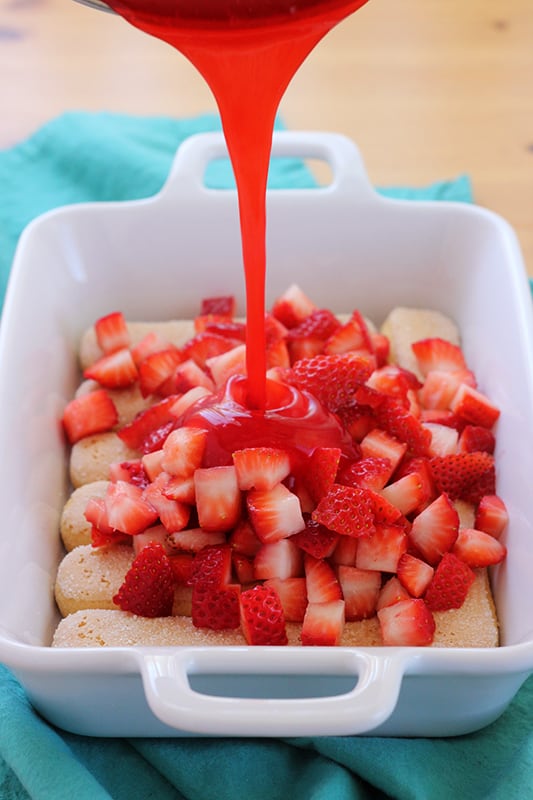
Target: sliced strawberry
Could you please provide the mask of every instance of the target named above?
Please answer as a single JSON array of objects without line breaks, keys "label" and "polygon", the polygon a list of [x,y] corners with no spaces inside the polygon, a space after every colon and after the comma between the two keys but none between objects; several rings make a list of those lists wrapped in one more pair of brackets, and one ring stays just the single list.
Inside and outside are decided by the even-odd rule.
[{"label": "sliced strawberry", "polygon": [[157,510],[148,502],[144,498],[142,489],[129,483],[120,481],[109,484],[104,500],[106,508],[108,523],[113,530],[132,535],[137,535],[156,522],[158,515]]},{"label": "sliced strawberry", "polygon": [[428,460],[423,457],[412,457],[410,458],[405,458],[401,463],[394,476],[399,479],[405,475],[416,472],[422,481],[424,494],[428,499],[415,511],[419,512],[437,497],[437,493],[434,484],[432,474]]},{"label": "sliced strawberry", "polygon": [[183,551],[193,553],[197,553],[205,547],[213,545],[221,545],[226,543],[226,537],[224,532],[212,531],[205,531],[200,528],[190,528],[168,534],[167,539],[167,545],[176,551]]},{"label": "sliced strawberry", "polygon": [[360,569],[356,567],[340,565],[338,571],[338,578],[345,603],[345,617],[346,621],[366,619],[376,614],[377,603],[381,588],[381,574],[376,571]]},{"label": "sliced strawberry", "polygon": [[393,398],[406,408],[410,408],[410,390],[417,390],[422,386],[417,377],[411,372],[396,365],[388,364],[375,370],[367,381],[367,385],[376,390]]},{"label": "sliced strawberry", "polygon": [[245,556],[233,550],[232,555],[232,567],[238,583],[242,584],[252,584],[255,579],[254,564],[252,558]]},{"label": "sliced strawberry", "polygon": [[459,435],[457,430],[452,427],[434,422],[423,421],[423,427],[430,432],[431,437],[428,452],[428,456],[443,456],[455,453],[457,452]]},{"label": "sliced strawberry", "polygon": [[335,411],[341,407],[355,404],[355,393],[358,387],[366,381],[372,372],[374,365],[373,358],[367,356],[348,353],[349,354],[321,354],[309,359],[303,359],[295,364],[292,369],[292,380],[300,389],[308,391],[330,410]]},{"label": "sliced strawberry", "polygon": [[336,331],[340,329],[341,324],[337,317],[328,309],[315,309],[300,323],[296,326],[291,328],[288,334],[288,339],[291,343],[297,340],[316,339],[323,343]]},{"label": "sliced strawberry", "polygon": [[207,442],[208,433],[205,429],[194,427],[182,426],[171,431],[162,445],[163,457],[161,463],[162,468],[171,475],[181,478],[191,477],[202,464]]},{"label": "sliced strawberry", "polygon": [[144,489],[143,495],[143,499],[157,511],[160,521],[167,531],[170,533],[182,530],[188,525],[190,517],[191,509],[189,505],[167,497],[163,492],[163,489],[156,483],[152,483]]},{"label": "sliced strawberry", "polygon": [[342,599],[342,593],[340,585],[334,570],[327,561],[321,559],[317,559],[307,554],[304,557],[304,564],[307,592],[308,599],[310,603],[319,603]]},{"label": "sliced strawberry", "polygon": [[266,580],[264,585],[275,590],[280,600],[283,610],[285,620],[292,622],[302,622],[304,618],[308,602],[305,577],[290,577],[285,579],[277,578],[273,578]]},{"label": "sliced strawberry", "polygon": [[203,386],[211,392],[215,390],[215,385],[210,376],[191,359],[188,359],[178,364],[173,374],[173,379],[174,391],[178,393],[184,393],[193,388],[199,386]]},{"label": "sliced strawberry", "polygon": [[481,451],[493,454],[495,450],[496,439],[492,431],[485,427],[473,425],[466,425],[463,429],[459,437],[457,447],[458,452],[470,452]]},{"label": "sliced strawberry", "polygon": [[246,327],[244,323],[232,319],[223,315],[210,314],[212,315],[202,315],[195,318],[194,322],[196,333],[204,332],[213,333],[235,341],[244,342],[246,337]]},{"label": "sliced strawberry", "polygon": [[206,359],[205,367],[209,372],[213,379],[216,388],[222,387],[228,379],[233,375],[246,375],[246,347],[243,343],[238,345],[226,350],[226,351]]},{"label": "sliced strawberry", "polygon": [[120,480],[131,483],[144,489],[150,483],[149,478],[141,459],[128,460],[130,461],[116,462],[112,463],[109,468],[109,480],[113,482]]},{"label": "sliced strawberry", "polygon": [[438,337],[433,337],[417,341],[411,345],[420,370],[425,377],[431,371],[437,370],[451,372],[458,370],[466,370],[467,366],[462,351],[460,347],[448,341]]},{"label": "sliced strawberry", "polygon": [[343,600],[338,600],[327,602],[312,602],[308,604],[301,630],[301,643],[305,646],[339,646],[341,641],[345,623],[344,610],[345,604]]},{"label": "sliced strawberry", "polygon": [[[176,369],[183,360],[182,355],[177,347],[171,346],[165,350],[160,350],[147,355],[139,365],[139,385],[143,396],[146,397],[152,394],[163,394],[160,389],[163,385],[167,386],[169,381],[174,375]],[[164,392],[165,396],[170,394],[174,394],[178,391],[172,386],[172,391]]]},{"label": "sliced strawberry", "polygon": [[379,491],[386,485],[392,474],[393,470],[392,464],[389,458],[374,456],[367,456],[355,461],[351,462],[341,469],[338,476],[338,483]]},{"label": "sliced strawberry", "polygon": [[63,412],[62,423],[69,442],[73,444],[87,436],[111,430],[118,423],[118,414],[114,402],[104,388],[75,398],[68,403]]},{"label": "sliced strawberry", "polygon": [[480,426],[491,429],[500,415],[500,411],[484,394],[468,385],[463,383],[458,389],[450,405],[450,409],[460,418],[473,425]]},{"label": "sliced strawberry", "polygon": [[230,534],[228,538],[228,542],[234,551],[248,557],[254,557],[261,547],[262,543],[257,536],[249,520],[243,518],[236,526]]},{"label": "sliced strawberry", "polygon": [[130,346],[130,336],[126,322],[122,312],[113,312],[98,319],[95,323],[94,327],[97,343],[104,354],[108,354],[113,352]]},{"label": "sliced strawberry", "polygon": [[176,397],[167,397],[136,415],[133,421],[123,426],[118,432],[119,438],[130,448],[146,453],[157,450],[175,423],[175,416],[170,412]]},{"label": "sliced strawberry", "polygon": [[358,318],[352,318],[336,330],[327,340],[323,351],[328,354],[343,354],[352,351],[372,353],[372,344],[365,325],[364,326]]},{"label": "sliced strawberry", "polygon": [[491,566],[499,563],[505,559],[507,552],[506,548],[499,540],[488,533],[472,528],[464,528],[460,530],[452,551],[456,556],[473,568],[479,568]]},{"label": "sliced strawberry", "polygon": [[443,611],[454,608],[460,608],[463,604],[470,588],[475,579],[475,573],[468,565],[452,553],[445,553],[437,567],[431,582],[427,590],[424,598],[428,608],[433,611]]},{"label": "sliced strawberry", "polygon": [[331,564],[338,565],[355,566],[358,539],[350,536],[344,536],[340,535],[334,550],[330,558]]},{"label": "sliced strawberry", "polygon": [[235,315],[236,304],[235,297],[231,295],[223,295],[219,296],[202,298],[200,314],[203,315],[217,315],[226,317],[231,319]]},{"label": "sliced strawberry", "polygon": [[194,505],[196,501],[196,496],[194,478],[194,474],[186,477],[172,476],[166,473],[162,473],[164,479],[161,485],[162,493],[167,497],[185,504]]},{"label": "sliced strawberry", "polygon": [[392,397],[386,397],[384,401],[375,409],[375,413],[378,426],[400,441],[406,444],[410,452],[414,455],[426,455],[431,441],[431,435],[423,426],[420,420],[413,415],[410,411],[399,404]]},{"label": "sliced strawberry", "polygon": [[145,617],[162,617],[171,615],[174,596],[174,579],[171,566],[163,548],[160,544],[155,543],[145,546],[134,560],[118,592],[113,598],[113,602],[123,610]]},{"label": "sliced strawberry", "polygon": [[189,359],[193,359],[202,369],[206,367],[207,360],[230,350],[237,345],[241,345],[241,341],[237,340],[229,339],[216,333],[202,332],[189,339],[182,349],[183,360]]},{"label": "sliced strawberry", "polygon": [[435,457],[430,460],[430,465],[434,481],[438,490],[447,494],[452,499],[460,499],[477,504],[484,495],[495,494],[495,472],[494,457],[490,454],[483,452],[468,453],[464,452],[440,457]]},{"label": "sliced strawberry", "polygon": [[397,508],[403,515],[407,515],[424,505],[429,498],[427,487],[421,475],[416,472],[410,472],[384,487],[380,493],[385,499]]},{"label": "sliced strawberry", "polygon": [[169,556],[169,562],[173,573],[174,579],[176,583],[186,585],[189,581],[192,569],[192,565],[194,554],[190,553],[177,553]]},{"label": "sliced strawberry", "polygon": [[271,542],[291,536],[305,528],[305,522],[301,510],[299,499],[284,484],[277,484],[270,490],[252,490],[247,493],[246,503],[250,520],[259,539],[263,542]]},{"label": "sliced strawberry", "polygon": [[497,538],[499,538],[508,524],[509,516],[505,502],[497,495],[486,495],[481,498],[476,511],[475,520],[475,528],[485,532]]},{"label": "sliced strawberry", "polygon": [[113,531],[109,533],[101,531],[97,527],[93,526],[91,528],[91,545],[96,548],[101,547],[114,547],[121,544],[127,544],[131,543],[131,537],[126,534]]},{"label": "sliced strawberry", "polygon": [[402,526],[377,524],[374,533],[368,536],[362,537],[358,540],[358,545],[355,566],[360,569],[371,570],[377,570],[391,573],[396,572],[399,560],[408,547],[408,538]]},{"label": "sliced strawberry", "polygon": [[241,490],[257,489],[262,490],[269,490],[282,481],[288,476],[291,468],[290,458],[288,452],[277,448],[265,447],[254,447],[233,451],[233,461],[236,471],[238,484]]},{"label": "sliced strawberry", "polygon": [[238,628],[240,624],[240,584],[230,584],[219,586],[201,581],[193,584],[191,603],[191,617],[193,625],[198,628],[205,628],[215,630],[229,630]]},{"label": "sliced strawberry", "polygon": [[424,561],[408,553],[404,553],[399,560],[397,568],[397,577],[402,585],[412,597],[421,597],[425,592],[431,581],[434,574],[434,569]]},{"label": "sliced strawberry", "polygon": [[419,393],[419,399],[422,406],[427,409],[434,409],[445,410],[450,408],[450,405],[461,383],[467,383],[475,388],[476,382],[473,373],[467,370],[457,370],[452,372],[443,370],[432,370],[426,375],[424,383]]},{"label": "sliced strawberry", "polygon": [[378,615],[383,643],[388,646],[427,646],[433,642],[435,630],[435,623],[432,613],[422,599],[411,598],[400,600],[379,610]]},{"label": "sliced strawberry", "polygon": [[141,462],[142,468],[145,475],[149,481],[155,481],[163,471],[162,462],[164,455],[163,450],[161,449],[142,455]]},{"label": "sliced strawberry", "polygon": [[307,516],[305,519],[305,528],[291,537],[292,541],[297,544],[299,548],[317,558],[328,558],[333,552],[339,539],[339,535]]},{"label": "sliced strawberry", "polygon": [[393,575],[382,586],[377,602],[376,607],[377,611],[387,606],[410,597],[409,593],[401,583],[397,576]]},{"label": "sliced strawberry", "polygon": [[154,331],[148,333],[136,344],[130,348],[133,359],[138,368],[143,360],[150,355],[158,352],[167,350],[172,348],[173,346],[170,342]]},{"label": "sliced strawberry", "polygon": [[366,536],[374,532],[374,508],[372,498],[368,490],[356,487],[334,484],[329,491],[319,503],[312,515],[313,520],[340,534],[356,537]]},{"label": "sliced strawberry", "polygon": [[106,505],[103,497],[94,496],[89,498],[84,510],[84,518],[99,532],[106,535],[113,535],[115,532],[109,522]]},{"label": "sliced strawberry", "polygon": [[266,364],[268,369],[279,367],[282,368],[288,368],[291,363],[291,358],[287,344],[284,340],[277,340],[267,344],[266,349]]},{"label": "sliced strawberry", "polygon": [[266,543],[261,546],[254,558],[254,578],[258,580],[266,580],[272,578],[278,578],[282,579],[301,576],[303,571],[303,558],[301,549],[289,538]]},{"label": "sliced strawberry", "polygon": [[297,284],[292,284],[275,300],[272,306],[271,311],[272,316],[283,324],[287,328],[292,328],[300,324],[302,321],[316,310],[316,306]]},{"label": "sliced strawberry", "polygon": [[133,546],[133,551],[136,556],[146,545],[157,543],[161,545],[168,556],[172,549],[167,544],[168,532],[162,524],[155,524],[146,529],[144,532],[138,534],[133,537],[129,537],[129,541]]},{"label": "sliced strawberry", "polygon": [[325,447],[317,447],[313,451],[307,462],[305,473],[305,482],[307,487],[314,502],[317,503],[326,495],[335,481],[341,457],[341,452],[340,448]]},{"label": "sliced strawberry", "polygon": [[376,422],[373,412],[363,406],[342,406],[337,409],[336,413],[345,429],[355,442],[361,442],[370,431],[375,428]]},{"label": "sliced strawberry", "polygon": [[198,583],[214,585],[216,588],[226,585],[230,583],[232,566],[231,549],[228,545],[211,545],[203,548],[194,555],[192,562],[189,584],[194,585]]},{"label": "sliced strawberry", "polygon": [[407,445],[400,441],[390,434],[379,428],[373,427],[365,436],[360,443],[362,456],[365,458],[382,459],[387,459],[391,466],[391,474],[398,465],[404,456],[407,450]]},{"label": "sliced strawberry", "polygon": [[457,537],[459,526],[459,516],[451,501],[446,494],[442,494],[414,518],[409,534],[409,538],[423,558],[431,565],[436,565],[445,553],[451,550]]},{"label": "sliced strawberry", "polygon": [[377,367],[383,366],[388,362],[390,353],[390,342],[387,336],[377,332],[370,335],[372,347],[376,360]]},{"label": "sliced strawberry", "polygon": [[196,503],[199,523],[201,528],[207,531],[229,531],[237,524],[241,515],[241,494],[238,486],[235,468],[231,466],[216,467],[197,469],[194,476]]},{"label": "sliced strawberry", "polygon": [[279,597],[273,588],[263,585],[259,585],[240,593],[240,604],[241,626],[246,642],[250,645],[286,645],[288,642],[282,605]]},{"label": "sliced strawberry", "polygon": [[206,387],[201,386],[197,386],[188,390],[180,396],[175,396],[173,402],[170,407],[170,412],[174,419],[179,419],[183,415],[198,401],[212,394]]},{"label": "sliced strawberry", "polygon": [[103,356],[95,362],[89,367],[85,369],[83,374],[86,379],[91,379],[97,381],[103,388],[116,389],[124,388],[133,384],[139,376],[137,368],[135,364],[129,348],[123,348]]}]

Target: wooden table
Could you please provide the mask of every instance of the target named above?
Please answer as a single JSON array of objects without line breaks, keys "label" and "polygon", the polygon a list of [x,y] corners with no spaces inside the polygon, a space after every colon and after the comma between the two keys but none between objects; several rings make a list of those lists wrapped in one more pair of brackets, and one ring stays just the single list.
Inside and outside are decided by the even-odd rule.
[{"label": "wooden table", "polygon": [[[337,131],[355,140],[361,148],[371,179],[378,185],[405,184],[420,185],[465,173],[470,174],[477,202],[502,214],[517,230],[529,273],[533,276],[533,3],[529,0],[373,0],[334,30],[314,51],[288,89],[280,111],[289,128]],[[209,90],[187,61],[165,45],[138,32],[122,20],[86,8],[68,0],[5,0],[0,9],[0,147],[11,147],[50,118],[67,110],[108,110],[128,113],[188,116],[216,109]]]}]

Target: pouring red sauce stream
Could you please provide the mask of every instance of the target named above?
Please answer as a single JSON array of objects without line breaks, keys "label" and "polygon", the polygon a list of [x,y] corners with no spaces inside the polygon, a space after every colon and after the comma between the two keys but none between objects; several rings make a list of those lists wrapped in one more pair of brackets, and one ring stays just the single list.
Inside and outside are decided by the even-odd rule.
[{"label": "pouring red sauce stream", "polygon": [[[237,185],[246,291],[247,409],[258,411],[257,422],[267,403],[266,377],[265,306],[266,256],[266,190],[275,116],[282,97],[292,77],[315,45],[340,21],[363,5],[368,0],[108,0],[109,6],[136,27],[170,44],[184,55],[204,77],[216,100]],[[328,439],[325,428],[319,438]]]}]

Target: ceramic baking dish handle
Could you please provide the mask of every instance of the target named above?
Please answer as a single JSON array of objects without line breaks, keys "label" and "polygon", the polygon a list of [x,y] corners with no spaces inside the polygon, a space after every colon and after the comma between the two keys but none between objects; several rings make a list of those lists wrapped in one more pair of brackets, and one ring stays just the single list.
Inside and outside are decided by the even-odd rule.
[{"label": "ceramic baking dish handle", "polygon": [[[356,145],[348,138],[336,133],[276,131],[273,138],[272,157],[279,158],[309,159],[327,163],[331,173],[331,180],[325,188],[329,195],[347,196],[353,201],[374,199],[377,203],[382,199],[372,186],[368,178],[362,157]],[[227,194],[227,190],[216,190],[205,188],[205,175],[208,163],[228,156],[225,141],[222,133],[205,133],[191,136],[179,147],[167,181],[160,194],[165,200],[184,196],[189,204],[200,198],[204,204],[217,195]],[[282,191],[298,192],[297,188]]]},{"label": "ceramic baking dish handle", "polygon": [[[154,715],[170,727],[189,733],[226,736],[302,736],[314,731],[321,735],[353,735],[366,733],[377,727],[391,715],[396,705],[406,664],[401,650],[385,654],[353,649],[332,650],[328,648],[259,648],[208,648],[145,652],[141,658],[141,670],[147,701]],[[313,680],[342,679],[352,687],[337,693],[325,694],[323,689],[314,695],[308,688],[305,696],[294,697],[274,691],[272,697],[262,694],[264,681],[270,688],[272,676],[277,676],[286,693],[290,681],[303,681],[313,688]],[[217,692],[217,680],[231,677],[238,690],[230,696],[225,688]],[[205,692],[193,688],[193,677],[209,678],[213,688]],[[248,695],[244,686],[253,687]]]}]

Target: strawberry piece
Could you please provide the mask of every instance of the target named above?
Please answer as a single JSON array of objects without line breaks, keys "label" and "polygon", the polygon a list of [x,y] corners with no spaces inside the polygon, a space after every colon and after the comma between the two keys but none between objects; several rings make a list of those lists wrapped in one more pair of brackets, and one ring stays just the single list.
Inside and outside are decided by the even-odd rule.
[{"label": "strawberry piece", "polygon": [[75,398],[68,403],[63,412],[62,422],[68,441],[72,444],[87,436],[111,430],[118,423],[118,414],[114,402],[104,388]]},{"label": "strawberry piece", "polygon": [[414,518],[409,535],[410,540],[424,559],[432,566],[438,563],[442,556],[452,548],[456,540],[459,528],[459,516],[447,494],[442,494]]},{"label": "strawberry piece", "polygon": [[450,405],[450,410],[455,413],[458,417],[473,425],[480,426],[491,429],[500,415],[500,411],[484,394],[468,385],[463,383],[457,391]]},{"label": "strawberry piece", "polygon": [[171,533],[184,529],[189,522],[191,509],[189,505],[167,497],[163,492],[162,486],[154,482],[145,488],[143,494],[143,499],[158,512],[160,521],[165,528],[167,532]]},{"label": "strawberry piece", "polygon": [[89,367],[85,369],[83,374],[86,379],[91,379],[97,381],[103,388],[117,389],[124,388],[133,384],[139,376],[139,374],[129,348],[122,348],[102,357],[96,361]]},{"label": "strawberry piece", "polygon": [[273,588],[265,585],[259,585],[240,593],[240,602],[241,626],[246,642],[250,645],[286,645],[288,642],[282,605],[279,597]]},{"label": "strawberry piece", "polygon": [[434,575],[434,568],[422,560],[408,553],[404,553],[399,560],[397,568],[397,577],[402,585],[412,597],[421,597],[425,592]]},{"label": "strawberry piece", "polygon": [[100,318],[95,322],[94,327],[97,343],[104,354],[108,354],[113,352],[130,346],[130,337],[126,322],[122,312],[113,312]]},{"label": "strawberry piece", "polygon": [[223,315],[210,314],[212,315],[202,315],[194,319],[195,330],[199,333],[204,331],[210,333],[214,333],[220,336],[237,341],[244,342],[246,337],[246,327],[244,323],[233,320]]},{"label": "strawberry piece", "polygon": [[111,533],[101,531],[96,527],[92,525],[91,532],[91,545],[94,547],[114,547],[121,544],[127,544],[131,542],[131,538],[126,534],[112,531]]},{"label": "strawberry piece", "polygon": [[384,487],[380,492],[383,497],[400,511],[403,515],[407,515],[425,504],[429,498],[427,487],[419,473],[415,472],[410,472]]},{"label": "strawberry piece", "polygon": [[228,295],[224,296],[208,297],[202,299],[200,314],[202,315],[212,315],[223,316],[231,319],[235,315],[236,303],[234,296]]},{"label": "strawberry piece", "polygon": [[505,559],[507,551],[504,545],[496,538],[489,534],[474,528],[464,528],[460,530],[452,551],[456,556],[473,568],[479,568],[491,566],[499,563]]},{"label": "strawberry piece", "polygon": [[205,367],[209,372],[214,382],[216,388],[222,387],[231,376],[237,374],[246,375],[246,349],[245,345],[240,343],[236,346],[232,347],[217,355],[207,358],[205,363]]},{"label": "strawberry piece", "polygon": [[374,531],[374,508],[372,498],[368,490],[338,484],[334,484],[329,491],[319,503],[312,515],[313,520],[340,534],[356,537],[360,537],[370,534]]},{"label": "strawberry piece", "polygon": [[425,421],[422,426],[431,433],[431,440],[429,445],[428,452],[428,456],[441,456],[456,453],[458,446],[458,432],[452,427],[434,422],[429,422]]},{"label": "strawberry piece", "polygon": [[383,402],[375,409],[375,413],[378,426],[400,441],[406,444],[410,452],[414,455],[423,456],[427,454],[431,439],[431,434],[423,426],[420,421],[410,411],[399,404],[392,397],[385,397]]},{"label": "strawberry piece", "polygon": [[208,584],[219,587],[229,584],[231,576],[232,561],[231,556],[231,548],[226,545],[211,545],[203,548],[195,554],[192,563],[189,584],[194,585],[197,583]]},{"label": "strawberry piece", "polygon": [[261,547],[262,543],[257,536],[249,520],[245,519],[239,522],[230,534],[227,541],[236,552],[249,557],[254,557]]},{"label": "strawberry piece", "polygon": [[252,559],[234,551],[232,553],[232,567],[239,584],[251,584],[255,581],[254,564]]},{"label": "strawberry piece", "polygon": [[288,368],[291,363],[291,357],[287,343],[283,340],[278,340],[267,344],[266,349],[266,364],[268,369],[279,367],[282,368]]},{"label": "strawberry piece", "polygon": [[142,469],[148,481],[155,481],[163,473],[165,477],[165,483],[171,478],[163,472],[162,461],[164,455],[162,449],[143,454],[141,461]]},{"label": "strawberry piece", "polygon": [[148,527],[155,523],[158,518],[158,511],[148,502],[144,498],[143,489],[123,481],[118,481],[108,486],[104,500],[109,525],[113,530],[132,535],[140,534]]},{"label": "strawberry piece", "polygon": [[492,431],[485,427],[473,425],[466,425],[463,429],[459,437],[457,447],[458,452],[469,452],[482,451],[493,455],[495,448],[496,440]]},{"label": "strawberry piece", "polygon": [[146,453],[159,449],[156,445],[158,439],[160,445],[175,423],[176,419],[170,409],[177,398],[170,396],[158,402],[136,415],[132,422],[125,425],[118,431],[119,438],[130,448]]},{"label": "strawberry piece", "polygon": [[402,584],[397,576],[393,575],[384,583],[379,594],[376,606],[376,610],[378,611],[382,608],[402,600],[408,599],[410,596],[408,592]]},{"label": "strawberry piece", "polygon": [[322,603],[342,599],[342,591],[336,575],[333,569],[327,561],[321,559],[317,559],[307,554],[304,557],[304,566],[308,601],[311,603]]},{"label": "strawberry piece", "polygon": [[298,285],[292,284],[275,300],[272,306],[271,311],[272,316],[287,328],[292,328],[297,326],[307,317],[317,309],[315,305],[310,299],[301,289]]},{"label": "strawberry piece", "polygon": [[165,339],[157,333],[152,331],[147,334],[136,344],[130,348],[133,360],[138,368],[144,359],[150,355],[157,352],[172,349],[172,343]]},{"label": "strawberry piece", "polygon": [[282,481],[288,476],[291,467],[289,455],[286,451],[270,447],[253,447],[234,451],[233,460],[240,490],[256,489],[261,490],[269,490]]},{"label": "strawberry piece", "polygon": [[289,577],[284,579],[278,578],[272,578],[265,581],[264,585],[275,590],[280,600],[283,610],[284,617],[286,621],[295,622],[302,622],[304,618],[308,602],[307,599],[306,580],[302,577]]},{"label": "strawberry piece", "polygon": [[324,447],[317,447],[313,451],[307,462],[305,474],[305,483],[314,502],[317,503],[324,497],[331,488],[336,478],[341,456],[341,450],[338,448]]},{"label": "strawberry piece", "polygon": [[148,355],[143,359],[139,366],[139,385],[143,396],[146,397],[152,394],[165,394],[163,395],[175,394],[177,390],[173,386],[171,391],[161,392],[163,386],[167,387],[169,381],[173,376],[178,365],[183,361],[183,357],[178,348],[171,346],[164,350],[159,350]]},{"label": "strawberry piece", "polygon": [[437,567],[434,575],[427,589],[424,600],[430,610],[435,611],[443,611],[455,608],[460,608],[463,604],[470,588],[475,579],[475,573],[468,565],[452,553],[445,553]]},{"label": "strawberry piece", "polygon": [[184,393],[197,386],[202,386],[212,392],[214,391],[215,385],[210,376],[191,359],[188,359],[178,364],[173,374],[173,385],[175,393]]},{"label": "strawberry piece", "polygon": [[376,390],[393,398],[406,408],[410,408],[410,389],[418,390],[422,385],[416,376],[411,372],[396,365],[388,364],[375,370],[367,381],[367,385]]},{"label": "strawberry piece", "polygon": [[427,499],[420,507],[414,510],[418,513],[431,502],[436,499],[437,493],[434,484],[431,469],[428,460],[423,457],[408,457],[403,460],[395,473],[395,477],[399,479],[405,475],[416,472],[422,482],[424,495]]},{"label": "strawberry piece", "polygon": [[207,360],[226,352],[236,346],[241,345],[241,341],[228,338],[215,333],[203,332],[195,335],[186,343],[182,349],[183,360],[192,359],[203,369],[206,367]]},{"label": "strawberry piece", "polygon": [[351,462],[340,470],[338,477],[338,482],[342,484],[379,491],[386,485],[392,474],[393,469],[390,459],[385,457],[371,456],[366,456],[356,461]]},{"label": "strawberry piece", "polygon": [[114,531],[109,522],[106,505],[103,497],[92,496],[89,499],[84,510],[84,516],[87,521],[92,527],[97,529],[100,533],[112,535]]},{"label": "strawberry piece", "polygon": [[391,474],[403,458],[407,450],[407,445],[399,441],[394,437],[380,428],[373,427],[360,442],[361,453],[364,458],[387,459],[391,466]]},{"label": "strawberry piece", "polygon": [[184,585],[189,583],[191,573],[194,554],[190,553],[177,553],[175,554],[169,555],[169,561],[175,582]]},{"label": "strawberry piece", "polygon": [[109,468],[109,480],[113,482],[120,480],[131,483],[143,489],[147,487],[150,481],[141,459],[112,463]]},{"label": "strawberry piece", "polygon": [[327,340],[324,347],[324,352],[328,354],[343,354],[352,351],[372,353],[372,344],[365,326],[363,327],[358,319],[351,319],[337,329]]},{"label": "strawberry piece", "polygon": [[338,578],[345,603],[345,617],[346,621],[366,619],[376,614],[377,603],[381,588],[381,574],[376,571],[360,569],[356,567],[340,565],[338,571]]},{"label": "strawberry piece", "polygon": [[162,445],[163,455],[161,462],[162,469],[171,475],[181,478],[191,477],[197,469],[201,466],[206,448],[208,432],[204,429],[195,427],[182,426],[171,431]]},{"label": "strawberry piece", "polygon": [[307,516],[305,519],[305,529],[291,536],[291,540],[302,550],[310,554],[318,559],[329,557],[333,552],[339,539],[339,535],[317,522]]},{"label": "strawberry piece", "polygon": [[226,537],[224,532],[212,531],[204,531],[200,528],[190,528],[171,533],[167,535],[167,542],[168,546],[176,551],[182,551],[196,553],[203,549],[204,547],[212,545],[221,545],[226,543]]},{"label": "strawberry piece", "polygon": [[416,342],[412,344],[412,349],[415,355],[421,373],[425,376],[430,372],[435,370],[451,372],[458,370],[466,370],[467,366],[462,351],[460,347],[448,341],[438,337],[430,337]]},{"label": "strawberry piece", "polygon": [[151,526],[144,531],[138,534],[133,537],[129,537],[129,541],[133,546],[133,551],[136,556],[143,548],[149,544],[157,543],[161,545],[168,556],[171,550],[167,545],[168,532],[161,523]]},{"label": "strawberry piece", "polygon": [[408,538],[402,526],[394,525],[376,525],[374,533],[369,536],[365,536],[358,539],[358,543],[355,566],[360,569],[375,570],[392,573],[396,571],[400,557],[406,552],[408,545]]},{"label": "strawberry piece", "polygon": [[328,602],[309,603],[303,621],[301,633],[301,643],[305,646],[340,646],[345,620],[344,612],[345,604],[343,600],[337,600]]},{"label": "strawberry piece", "polygon": [[339,536],[336,546],[330,558],[330,562],[335,565],[355,566],[358,539],[350,536]]},{"label": "strawberry piece", "polygon": [[194,479],[194,474],[186,477],[176,476],[170,476],[165,472],[161,473],[164,480],[161,485],[162,493],[168,498],[190,505],[194,505],[196,498]]},{"label": "strawberry piece", "polygon": [[174,580],[171,566],[163,548],[160,544],[155,543],[145,546],[134,560],[126,575],[123,583],[117,593],[113,598],[113,602],[123,610],[145,617],[162,617],[171,615],[174,596]]},{"label": "strawberry piece", "polygon": [[427,409],[434,409],[445,410],[450,408],[450,405],[461,383],[467,383],[475,388],[476,386],[476,381],[473,373],[468,370],[457,370],[452,372],[440,370],[432,370],[426,375],[424,383],[419,392],[419,399],[422,406]]},{"label": "strawberry piece", "polygon": [[255,532],[262,543],[271,542],[291,536],[305,528],[305,522],[301,510],[299,499],[283,484],[278,483],[271,490],[252,490],[247,493],[246,501],[249,517]]},{"label": "strawberry piece", "polygon": [[239,628],[240,622],[240,585],[234,584],[219,586],[200,581],[193,584],[191,602],[191,619],[194,626],[198,628],[205,628],[215,630],[227,630]]},{"label": "strawberry piece", "polygon": [[370,334],[372,347],[376,360],[377,367],[383,366],[388,362],[390,353],[390,342],[387,336],[378,332]]},{"label": "strawberry piece", "polygon": [[241,515],[241,494],[238,486],[235,468],[231,466],[216,467],[197,469],[194,474],[194,479],[197,513],[200,526],[204,531],[229,531],[237,524]]},{"label": "strawberry piece", "polygon": [[254,579],[259,580],[266,580],[272,578],[278,578],[283,579],[291,577],[297,577],[302,575],[303,565],[302,551],[298,547],[291,539],[281,539],[261,545],[254,559]]},{"label": "strawberry piece", "polygon": [[309,359],[303,359],[295,364],[292,369],[292,381],[302,390],[310,392],[329,410],[334,411],[342,407],[355,404],[355,394],[358,387],[368,379],[374,367],[373,358],[364,355],[348,354],[321,354]]},{"label": "strawberry piece", "polygon": [[491,535],[496,538],[500,537],[508,523],[509,519],[509,515],[504,501],[497,495],[486,495],[481,498],[476,510],[474,527]]},{"label": "strawberry piece", "polygon": [[433,641],[435,630],[435,622],[432,614],[423,600],[415,598],[410,598],[395,602],[382,608],[377,612],[380,625],[383,644],[387,646],[429,646]]},{"label": "strawberry piece", "polygon": [[291,343],[296,340],[315,339],[323,343],[336,331],[340,329],[341,324],[337,317],[328,309],[316,309],[300,323],[296,326],[291,328],[286,336]]},{"label": "strawberry piece", "polygon": [[495,468],[493,455],[483,452],[463,453],[465,452],[430,459],[430,465],[434,481],[438,490],[447,494],[452,499],[460,499],[477,504],[484,495],[495,494]]}]

